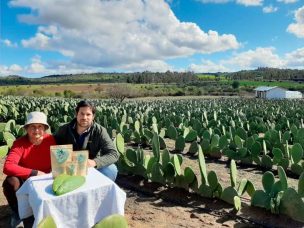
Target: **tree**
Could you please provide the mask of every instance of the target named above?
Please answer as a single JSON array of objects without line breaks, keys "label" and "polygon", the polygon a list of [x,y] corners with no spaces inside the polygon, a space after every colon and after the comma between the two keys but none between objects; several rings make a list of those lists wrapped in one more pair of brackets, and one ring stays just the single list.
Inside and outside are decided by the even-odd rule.
[{"label": "tree", "polygon": [[233,81],[232,84],[232,88],[234,89],[238,89],[240,85],[239,81]]},{"label": "tree", "polygon": [[136,90],[135,92],[133,87],[133,90],[132,87],[124,84],[125,85],[119,85],[115,84],[107,87],[105,92],[108,98],[112,99],[114,101],[120,103],[118,104],[122,103],[125,98],[128,98],[135,97]]}]

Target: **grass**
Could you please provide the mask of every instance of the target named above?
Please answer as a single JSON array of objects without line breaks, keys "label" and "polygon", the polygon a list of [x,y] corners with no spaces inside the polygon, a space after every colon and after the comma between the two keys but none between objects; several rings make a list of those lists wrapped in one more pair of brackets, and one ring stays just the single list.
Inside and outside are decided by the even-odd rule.
[{"label": "grass", "polygon": [[243,92],[249,93],[253,93],[253,89],[259,86],[277,86],[285,88],[289,90],[296,90],[304,92],[304,83],[290,82],[286,82],[246,81],[239,80],[240,85],[239,89],[235,90],[232,87],[232,81],[220,76],[220,80],[217,80],[215,75],[200,75],[200,77],[206,78],[197,83],[188,84],[181,84],[181,85],[173,83],[169,84],[141,84],[119,83],[77,83],[55,84],[33,85],[20,85],[0,86],[0,95],[32,96],[64,97],[85,98],[113,98],[113,91],[117,94],[122,93],[127,97],[131,98],[140,97],[180,96],[233,96],[238,95]]},{"label": "grass", "polygon": [[240,86],[244,88],[249,87],[267,86],[273,87],[271,86],[276,86],[284,88],[291,90],[297,90],[304,91],[304,84],[298,82],[284,81],[276,81],[272,82],[262,81],[238,81],[240,82]]},{"label": "grass", "polygon": [[225,80],[227,78],[224,76],[220,76],[208,74],[198,74],[197,77],[201,80],[219,80],[217,79],[221,80]]},{"label": "grass", "polygon": [[0,86],[0,95],[32,96],[46,96],[51,97],[55,96],[59,97],[96,98],[109,98],[114,95],[110,93],[124,93],[128,97],[143,97],[150,96],[154,97],[163,96],[172,96],[195,95],[202,95],[199,87],[171,84],[140,84],[118,83],[82,83],[78,84],[70,83],[68,84],[57,84],[35,85],[20,85]]},{"label": "grass", "polygon": [[100,84],[90,84],[82,83],[80,84],[58,84],[36,85],[16,85],[4,86],[0,86],[0,94],[3,95],[20,95],[33,96],[37,95],[44,96],[54,96],[59,94],[63,94],[66,91],[71,91],[76,94],[81,93],[95,93],[99,91],[103,91],[107,86],[108,84],[104,83]]}]

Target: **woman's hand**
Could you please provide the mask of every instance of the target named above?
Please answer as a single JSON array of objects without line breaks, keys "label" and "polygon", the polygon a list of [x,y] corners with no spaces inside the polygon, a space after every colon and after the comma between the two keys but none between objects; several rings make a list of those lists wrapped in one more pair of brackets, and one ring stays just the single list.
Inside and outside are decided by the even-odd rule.
[{"label": "woman's hand", "polygon": [[43,175],[47,174],[46,173],[42,171],[38,171],[37,176]]}]

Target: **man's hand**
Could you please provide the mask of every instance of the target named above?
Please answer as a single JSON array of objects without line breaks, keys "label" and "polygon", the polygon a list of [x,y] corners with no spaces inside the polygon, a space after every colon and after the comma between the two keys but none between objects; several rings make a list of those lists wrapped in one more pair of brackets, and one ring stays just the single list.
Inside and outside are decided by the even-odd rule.
[{"label": "man's hand", "polygon": [[95,161],[91,159],[88,159],[87,165],[89,166],[87,167],[95,167],[97,165]]}]

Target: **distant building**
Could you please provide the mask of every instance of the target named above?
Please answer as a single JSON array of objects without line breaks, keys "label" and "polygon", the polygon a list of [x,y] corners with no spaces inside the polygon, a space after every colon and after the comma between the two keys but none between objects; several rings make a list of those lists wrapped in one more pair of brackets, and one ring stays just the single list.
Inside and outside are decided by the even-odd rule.
[{"label": "distant building", "polygon": [[286,97],[284,98],[291,98],[289,99],[298,98],[302,98],[303,97],[301,92],[299,91],[286,91]]},{"label": "distant building", "polygon": [[270,99],[289,99],[302,98],[302,93],[298,91],[289,91],[283,88],[282,88],[275,86],[274,87],[260,86],[255,89],[255,95],[257,98]]}]

